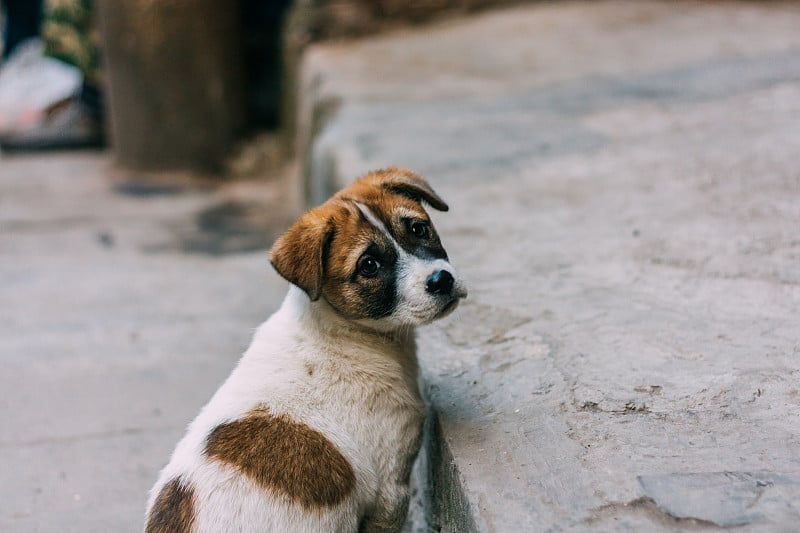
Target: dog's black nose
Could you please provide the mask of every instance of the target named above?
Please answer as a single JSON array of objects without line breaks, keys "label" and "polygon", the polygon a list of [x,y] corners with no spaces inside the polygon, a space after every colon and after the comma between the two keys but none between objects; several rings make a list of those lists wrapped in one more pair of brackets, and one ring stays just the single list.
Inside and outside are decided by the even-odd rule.
[{"label": "dog's black nose", "polygon": [[454,284],[454,278],[450,272],[443,270],[436,270],[426,281],[426,291],[432,294],[450,294]]}]

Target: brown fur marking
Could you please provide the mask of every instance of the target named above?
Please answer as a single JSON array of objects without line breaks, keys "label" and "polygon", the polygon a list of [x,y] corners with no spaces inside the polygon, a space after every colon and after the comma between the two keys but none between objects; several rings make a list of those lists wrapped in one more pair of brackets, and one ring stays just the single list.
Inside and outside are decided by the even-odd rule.
[{"label": "brown fur marking", "polygon": [[145,533],[191,533],[195,519],[194,508],[194,491],[190,485],[182,484],[180,478],[175,478],[163,486],[150,511],[147,522]]},{"label": "brown fur marking", "polygon": [[357,195],[362,194],[367,189],[382,189],[390,193],[406,196],[416,201],[424,201],[435,209],[442,211],[448,211],[449,207],[433,189],[428,182],[416,173],[408,169],[397,167],[391,167],[374,171],[359,179],[338,194],[342,195],[346,190]]},{"label": "brown fur marking", "polygon": [[[293,224],[274,245],[271,256],[272,264],[280,275],[306,292],[312,301],[322,297],[340,313],[350,319],[379,318],[391,312],[395,291],[386,277],[369,279],[355,276],[358,260],[371,244],[376,245],[383,256],[385,266],[394,261],[393,245],[380,230],[372,225],[357,208],[355,202],[365,205],[380,220],[403,248],[412,254],[417,246],[424,244],[426,250],[443,258],[447,257],[430,220],[421,203],[425,202],[438,209],[446,210],[447,206],[424,179],[409,170],[394,167],[370,173],[340,191],[324,204],[309,211]],[[430,237],[423,244],[409,234],[405,218],[411,218],[428,223]]]},{"label": "brown fur marking", "polygon": [[332,219],[327,212],[318,208],[309,212],[293,224],[288,231],[277,240],[272,250],[271,261],[276,270],[286,279],[304,290],[309,296],[311,300],[317,300],[320,295],[324,270],[324,256],[327,243],[333,235]]},{"label": "brown fur marking", "polygon": [[354,489],[356,481],[352,466],[336,447],[321,433],[284,415],[274,416],[265,409],[259,409],[250,412],[246,417],[216,427],[208,437],[205,451],[207,456],[236,467],[245,475],[263,487],[285,495],[306,508],[316,508],[335,505],[340,502]]}]

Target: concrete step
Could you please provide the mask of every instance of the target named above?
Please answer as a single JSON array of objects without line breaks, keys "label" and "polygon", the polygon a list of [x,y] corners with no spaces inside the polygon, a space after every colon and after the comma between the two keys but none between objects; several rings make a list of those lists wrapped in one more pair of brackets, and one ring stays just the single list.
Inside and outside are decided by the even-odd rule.
[{"label": "concrete step", "polygon": [[453,209],[434,218],[453,261],[470,279],[470,298],[454,317],[424,330],[420,344],[426,384],[435,415],[427,459],[434,476],[429,484],[431,525],[444,531],[679,530],[741,526],[742,531],[791,531],[800,517],[800,319],[800,180],[796,157],[800,150],[800,9],[791,3],[599,2],[538,3],[349,43],[316,45],[306,52],[302,65],[298,138],[310,203],[316,203],[368,169],[390,165],[410,166],[425,175]]}]

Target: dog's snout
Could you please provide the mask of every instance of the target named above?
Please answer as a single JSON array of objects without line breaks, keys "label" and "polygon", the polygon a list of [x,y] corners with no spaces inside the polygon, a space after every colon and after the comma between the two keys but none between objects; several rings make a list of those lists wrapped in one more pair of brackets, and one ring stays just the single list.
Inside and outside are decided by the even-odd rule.
[{"label": "dog's snout", "polygon": [[437,270],[426,279],[426,291],[432,294],[451,294],[455,280],[452,274],[445,270]]}]

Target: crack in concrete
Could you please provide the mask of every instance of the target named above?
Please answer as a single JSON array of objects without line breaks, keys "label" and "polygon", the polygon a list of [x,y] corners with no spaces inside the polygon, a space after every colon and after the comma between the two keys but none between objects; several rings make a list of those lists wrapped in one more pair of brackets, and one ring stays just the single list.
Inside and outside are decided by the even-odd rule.
[{"label": "crack in concrete", "polygon": [[627,402],[626,403],[623,409],[603,409],[597,402],[591,401],[585,401],[580,403],[576,400],[574,400],[573,405],[580,411],[584,411],[611,414],[619,415],[642,414],[651,414],[653,413],[645,403],[639,404],[632,400]]},{"label": "crack in concrete", "polygon": [[595,525],[604,520],[626,513],[638,513],[646,516],[657,524],[672,527],[678,526],[684,530],[702,530],[710,528],[718,530],[728,529],[720,526],[711,521],[692,517],[683,517],[675,516],[658,506],[655,500],[647,496],[643,496],[627,502],[612,502],[593,509],[589,512],[593,515],[582,521],[588,525]]}]

